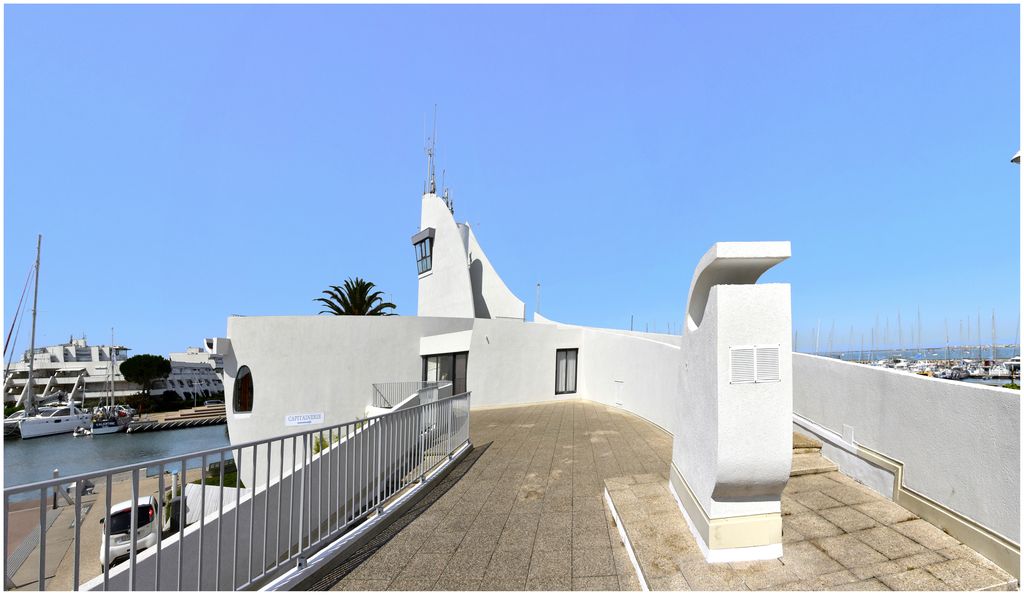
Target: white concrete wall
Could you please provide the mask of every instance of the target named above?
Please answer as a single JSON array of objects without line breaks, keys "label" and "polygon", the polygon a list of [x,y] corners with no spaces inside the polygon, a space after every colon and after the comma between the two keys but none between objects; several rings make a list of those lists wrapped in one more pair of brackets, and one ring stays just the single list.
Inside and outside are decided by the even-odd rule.
[{"label": "white concrete wall", "polygon": [[645,337],[643,333],[635,333],[582,328],[582,343],[577,364],[579,369],[578,390],[583,398],[627,410],[654,423],[667,431],[672,429],[672,413],[680,404],[679,376],[681,360],[678,336]]},{"label": "white concrete wall", "polygon": [[[224,359],[224,379],[229,433],[234,444],[291,433],[302,429],[285,426],[285,415],[301,413],[325,413],[325,426],[361,419],[371,398],[371,384],[382,382],[420,380],[422,372],[419,345],[420,337],[471,329],[473,319],[405,317],[306,316],[302,317],[233,317],[228,320],[229,350]],[[252,413],[234,413],[233,408],[233,390],[238,367],[248,366],[252,374],[254,395]]]},{"label": "white concrete wall", "polygon": [[[490,320],[478,319],[475,324],[468,362],[467,388],[473,393],[473,407],[528,403],[577,398],[580,393],[555,396],[555,350],[562,348],[581,348],[581,334],[578,329],[561,328],[551,325],[540,325],[511,320]],[[584,358],[582,348],[580,357]]]},{"label": "white concrete wall", "polygon": [[432,270],[419,276],[417,315],[423,317],[451,317],[474,318],[475,310],[466,246],[461,232],[448,208],[439,196],[427,193],[422,196],[420,229],[435,228],[432,252]]},{"label": "white concrete wall", "polygon": [[[300,429],[284,425],[286,414],[325,413],[324,426],[360,419],[366,412],[372,383],[421,379],[422,353],[464,349],[468,344],[467,383],[474,407],[519,404],[561,399],[586,398],[629,410],[668,430],[671,426],[671,412],[678,397],[679,337],[507,320],[401,317],[308,316],[304,317],[232,317],[227,328],[231,344],[224,358],[229,433],[234,444],[291,433]],[[578,348],[577,393],[555,396],[555,352],[563,348]],[[252,373],[254,392],[252,413],[234,413],[232,396],[238,367],[246,364]]]},{"label": "white concrete wall", "polygon": [[[854,442],[904,463],[904,485],[1019,543],[1020,534],[1020,391],[938,379],[803,354],[794,354],[793,412],[839,435],[848,436],[851,430]],[[856,468],[846,467],[842,471],[857,474]]]},{"label": "white concrete wall", "polygon": [[466,232],[470,273],[475,309],[475,317],[480,318],[505,318],[525,320],[525,304],[520,300],[509,290],[492,265],[478,242],[472,230],[468,224],[462,224],[462,228]]}]

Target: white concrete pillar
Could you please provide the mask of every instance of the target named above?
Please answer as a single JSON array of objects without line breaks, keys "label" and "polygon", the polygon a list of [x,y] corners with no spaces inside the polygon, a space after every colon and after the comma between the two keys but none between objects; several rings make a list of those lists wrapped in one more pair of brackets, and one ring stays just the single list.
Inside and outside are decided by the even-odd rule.
[{"label": "white concrete pillar", "polygon": [[709,562],[769,559],[781,557],[781,495],[789,477],[792,453],[791,309],[789,284],[755,284],[762,273],[790,256],[789,242],[716,243],[701,259],[692,277],[681,355],[683,359],[679,406],[675,412],[673,457],[669,483],[691,528]]}]

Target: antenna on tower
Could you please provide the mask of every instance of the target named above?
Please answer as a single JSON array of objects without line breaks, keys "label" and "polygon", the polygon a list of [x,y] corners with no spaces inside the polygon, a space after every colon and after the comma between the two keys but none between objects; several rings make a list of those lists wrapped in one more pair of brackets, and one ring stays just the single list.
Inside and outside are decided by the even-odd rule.
[{"label": "antenna on tower", "polygon": [[436,194],[435,162],[436,132],[436,118],[437,106],[435,103],[434,110],[434,115],[432,136],[428,138],[427,144],[425,150],[428,160],[428,169],[427,193]]}]

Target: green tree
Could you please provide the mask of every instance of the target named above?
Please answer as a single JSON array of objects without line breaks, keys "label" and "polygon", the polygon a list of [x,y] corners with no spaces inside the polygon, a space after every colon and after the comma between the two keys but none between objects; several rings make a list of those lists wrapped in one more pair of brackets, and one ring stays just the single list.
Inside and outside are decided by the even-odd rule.
[{"label": "green tree", "polygon": [[357,277],[353,279],[346,279],[342,287],[332,285],[329,290],[322,291],[327,297],[314,298],[314,301],[321,302],[327,309],[321,311],[320,314],[346,315],[374,315],[387,316],[394,315],[394,312],[386,312],[387,308],[392,310],[397,307],[392,303],[383,301],[382,292],[378,291],[372,291],[376,285]]},{"label": "green tree", "polygon": [[125,380],[139,385],[145,395],[149,397],[149,392],[155,380],[166,378],[171,372],[171,363],[160,355],[141,354],[129,358],[120,364],[119,369]]}]

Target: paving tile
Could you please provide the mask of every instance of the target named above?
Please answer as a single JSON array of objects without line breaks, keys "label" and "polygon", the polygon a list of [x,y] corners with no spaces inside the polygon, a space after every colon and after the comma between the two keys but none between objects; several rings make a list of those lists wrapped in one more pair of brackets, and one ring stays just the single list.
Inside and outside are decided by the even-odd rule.
[{"label": "paving tile", "polygon": [[867,544],[890,559],[902,558],[911,555],[922,552],[925,548],[919,544],[887,527],[878,527],[857,532],[851,534]]},{"label": "paving tile", "polygon": [[455,579],[482,579],[489,564],[493,553],[491,550],[484,550],[463,544],[450,559],[441,576],[442,578]]},{"label": "paving tile", "polygon": [[890,525],[901,522],[918,518],[918,517],[895,503],[885,500],[879,499],[869,503],[859,504],[854,506],[857,510],[871,517],[883,525]]},{"label": "paving tile", "polygon": [[942,561],[944,557],[935,552],[925,551],[920,553],[898,559],[852,568],[851,572],[860,579],[864,579],[895,574],[924,567]]},{"label": "paving tile", "polygon": [[850,506],[842,506],[844,507],[826,509],[819,512],[821,516],[847,533],[853,532],[877,526],[879,525],[875,520]]},{"label": "paving tile", "polygon": [[944,531],[922,519],[917,519],[891,525],[891,529],[911,539],[929,549],[934,550],[939,550],[960,545],[960,542],[946,533]]},{"label": "paving tile", "polygon": [[571,576],[567,574],[559,576],[533,577],[528,578],[526,586],[526,590],[531,591],[571,591],[572,583]]},{"label": "paving tile", "polygon": [[788,568],[792,570],[803,579],[808,579],[844,570],[843,566],[820,549],[810,542],[805,541],[784,546],[781,562]]},{"label": "paving tile", "polygon": [[689,585],[681,574],[675,574],[673,575],[650,579],[648,582],[649,589],[653,591],[691,591]]},{"label": "paving tile", "polygon": [[786,590],[815,591],[831,590],[837,586],[859,581],[854,575],[847,570],[840,571],[821,575],[805,579],[792,583],[788,583],[782,587]]},{"label": "paving tile", "polygon": [[597,527],[582,527],[574,526],[572,530],[572,542],[574,547],[610,547],[608,527],[606,525]]},{"label": "paving tile", "polygon": [[793,498],[793,495],[788,494],[784,494],[781,500],[781,511],[784,516],[789,515],[810,512],[811,510]]},{"label": "paving tile", "polygon": [[410,559],[408,563],[401,571],[398,578],[425,577],[429,577],[435,580],[441,576],[453,554],[421,553],[416,554]]},{"label": "paving tile", "polygon": [[419,551],[427,553],[452,553],[456,551],[465,537],[465,532],[434,532],[429,539],[424,542]]},{"label": "paving tile", "polygon": [[332,586],[331,590],[336,591],[386,591],[391,580],[387,579],[379,579],[363,580],[351,579],[347,578]]},{"label": "paving tile", "polygon": [[815,490],[810,490],[793,494],[792,498],[796,501],[808,508],[815,511],[819,511],[825,509],[843,506],[843,503],[830,497],[819,491]]},{"label": "paving tile", "polygon": [[867,503],[880,499],[881,495],[874,492],[863,486],[857,485],[843,484],[836,487],[822,490],[824,494],[847,505],[853,505]]},{"label": "paving tile", "polygon": [[432,588],[435,591],[478,591],[482,579],[466,579],[445,577],[443,574],[442,577],[436,581]]},{"label": "paving tile", "polygon": [[788,524],[788,526],[793,528],[807,539],[813,539],[838,535],[843,533],[843,531],[816,513],[804,513],[787,516],[782,518],[784,532]]},{"label": "paving tile", "polygon": [[548,551],[553,550],[571,550],[573,543],[571,529],[564,530],[550,533],[539,531],[532,547],[536,550]]},{"label": "paving tile", "polygon": [[890,591],[891,589],[877,579],[872,578],[870,579],[864,580],[852,583],[845,583],[831,587],[830,590],[839,591],[856,591],[860,592],[867,591]]},{"label": "paving tile", "polygon": [[772,559],[768,560],[746,561],[727,563],[730,568],[741,573],[756,572],[760,572],[782,567],[784,563],[779,559]]},{"label": "paving tile", "polygon": [[923,569],[916,569],[897,574],[878,577],[879,580],[892,590],[905,591],[941,591],[950,590],[950,587],[938,579],[934,575]]},{"label": "paving tile", "polygon": [[572,552],[572,577],[597,576],[603,576],[608,574],[614,567],[610,547],[573,547]]},{"label": "paving tile", "polygon": [[611,576],[586,576],[580,577],[574,576],[572,579],[572,591],[619,591],[619,586],[617,576]]},{"label": "paving tile", "polygon": [[816,540],[813,543],[823,550],[829,557],[848,569],[889,561],[887,557],[855,537],[854,535],[845,534]]},{"label": "paving tile", "polygon": [[495,551],[487,567],[484,577],[485,582],[494,578],[521,577],[525,578],[528,574],[531,558],[531,549],[507,551],[499,550]]},{"label": "paving tile", "polygon": [[392,581],[388,587],[387,591],[421,591],[430,590],[436,581],[436,579],[428,577],[414,577],[410,578],[399,578]]},{"label": "paving tile", "polygon": [[999,566],[973,550],[963,545],[959,545],[954,547],[941,550],[937,553],[948,559],[963,559],[996,573],[1002,573],[1004,572]]},{"label": "paving tile", "polygon": [[788,525],[786,522],[783,522],[783,528],[782,543],[785,544],[793,543],[802,541],[806,539],[803,535],[793,527]]},{"label": "paving tile", "polygon": [[745,583],[738,573],[727,565],[715,564],[708,564],[704,559],[679,562],[680,571],[692,590],[699,591],[722,590],[747,590]]},{"label": "paving tile", "polygon": [[572,557],[571,550],[567,549],[546,551],[533,549],[528,574],[529,577],[535,577],[566,576],[571,575],[572,565]]},{"label": "paving tile", "polygon": [[936,563],[925,567],[925,569],[953,590],[963,591],[972,590],[979,590],[1007,583],[1010,579],[1009,575],[998,576],[993,572],[962,559],[955,559]]},{"label": "paving tile", "polygon": [[526,582],[526,576],[521,577],[497,577],[481,580],[479,587],[479,591],[521,591],[525,590]]},{"label": "paving tile", "polygon": [[791,583],[801,580],[801,577],[788,567],[783,566],[779,567],[747,574],[742,573],[744,582],[750,590],[782,590],[786,589],[785,585]]},{"label": "paving tile", "polygon": [[785,488],[784,493],[788,493],[792,494],[810,490],[814,490],[821,491],[827,489],[836,487],[841,484],[826,477],[822,474],[815,474],[811,475],[805,475],[794,477],[790,477]]}]

